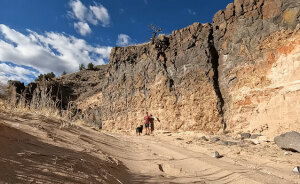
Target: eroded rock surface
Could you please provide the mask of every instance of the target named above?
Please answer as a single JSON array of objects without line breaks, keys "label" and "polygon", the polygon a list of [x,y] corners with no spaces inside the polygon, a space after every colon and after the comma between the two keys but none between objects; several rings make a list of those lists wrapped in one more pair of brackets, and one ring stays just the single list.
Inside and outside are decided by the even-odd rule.
[{"label": "eroded rock surface", "polygon": [[228,5],[226,10],[222,10],[216,13],[213,20],[214,36],[214,42],[219,54],[219,83],[224,101],[224,118],[229,130],[242,131],[249,130],[250,132],[259,133],[264,132],[270,136],[274,136],[287,130],[300,130],[299,121],[299,113],[300,105],[299,101],[300,93],[300,77],[299,73],[300,65],[300,1],[296,0],[235,0],[234,3]]},{"label": "eroded rock surface", "polygon": [[217,83],[217,66],[218,56],[215,52],[212,40],[212,26],[209,24],[203,24],[196,23],[186,28],[175,31],[170,36],[159,35],[154,44],[147,43],[142,45],[131,46],[123,48],[119,47],[114,48],[111,53],[108,76],[102,92],[96,95],[102,96],[101,104],[92,108],[101,110],[103,123],[104,127],[119,127],[127,129],[133,128],[140,124],[143,124],[143,117],[146,111],[160,118],[162,123],[157,125],[157,128],[175,130],[179,129],[186,130],[204,130],[210,132],[215,132],[220,130],[222,121],[221,104]]}]

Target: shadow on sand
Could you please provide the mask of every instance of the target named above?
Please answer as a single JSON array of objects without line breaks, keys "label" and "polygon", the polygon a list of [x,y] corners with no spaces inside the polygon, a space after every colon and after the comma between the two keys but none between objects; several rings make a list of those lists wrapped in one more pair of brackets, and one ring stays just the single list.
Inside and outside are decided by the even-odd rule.
[{"label": "shadow on sand", "polygon": [[132,176],[124,165],[120,164],[117,165],[101,159],[97,158],[85,153],[55,146],[38,140],[38,138],[14,128],[0,123],[0,182],[9,183],[89,183],[133,183]]}]

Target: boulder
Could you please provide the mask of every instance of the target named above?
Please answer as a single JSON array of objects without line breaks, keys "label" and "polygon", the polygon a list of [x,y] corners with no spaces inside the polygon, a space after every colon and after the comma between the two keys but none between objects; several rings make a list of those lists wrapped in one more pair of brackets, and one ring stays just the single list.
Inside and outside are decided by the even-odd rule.
[{"label": "boulder", "polygon": [[216,142],[220,141],[220,138],[218,137],[214,137],[210,138],[211,143],[212,142]]},{"label": "boulder", "polygon": [[242,133],[241,136],[242,139],[245,139],[246,137],[246,139],[251,137],[251,134],[249,133]]},{"label": "boulder", "polygon": [[198,138],[198,140],[209,141],[205,136],[201,136],[203,137]]},{"label": "boulder", "polygon": [[295,151],[300,152],[300,133],[293,131],[292,132],[288,132],[274,138],[275,143],[281,148],[285,150]]},{"label": "boulder", "polygon": [[294,167],[293,172],[297,174],[300,174],[300,167],[299,166],[295,166],[297,167]]},{"label": "boulder", "polygon": [[222,156],[218,153],[220,152],[217,151],[213,152],[213,153],[212,157],[215,158],[221,158]]}]

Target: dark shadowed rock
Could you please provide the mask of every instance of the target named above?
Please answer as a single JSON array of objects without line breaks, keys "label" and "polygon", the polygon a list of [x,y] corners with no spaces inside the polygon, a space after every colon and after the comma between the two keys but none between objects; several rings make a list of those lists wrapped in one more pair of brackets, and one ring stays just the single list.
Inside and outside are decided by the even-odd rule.
[{"label": "dark shadowed rock", "polygon": [[242,136],[240,137],[245,139],[246,138],[250,138],[251,136],[251,134],[249,133],[243,133],[240,135]]},{"label": "dark shadowed rock", "polygon": [[24,83],[23,83],[19,81],[14,81],[10,80],[9,82],[8,80],[8,84],[10,87],[14,87],[16,91],[17,94],[21,94],[24,90],[25,88]]},{"label": "dark shadowed rock", "polygon": [[200,137],[199,140],[209,141],[208,140],[205,136],[204,136]]},{"label": "dark shadowed rock", "polygon": [[220,141],[220,138],[218,137],[214,137],[210,138],[211,143],[212,142],[216,142]]},{"label": "dark shadowed rock", "polygon": [[281,135],[274,138],[275,143],[281,148],[285,150],[295,151],[300,152],[300,133],[293,131],[292,132],[288,132],[284,134],[281,134]]},{"label": "dark shadowed rock", "polygon": [[191,144],[193,142],[191,141],[187,141],[186,144]]}]

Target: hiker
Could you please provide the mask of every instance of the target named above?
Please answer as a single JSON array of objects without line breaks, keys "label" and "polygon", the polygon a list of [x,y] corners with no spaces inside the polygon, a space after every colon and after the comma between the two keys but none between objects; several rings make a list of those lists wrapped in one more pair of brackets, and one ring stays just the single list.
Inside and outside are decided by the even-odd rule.
[{"label": "hiker", "polygon": [[150,120],[150,134],[152,134],[154,130],[154,120],[156,120],[160,122],[159,118],[156,117],[151,114],[150,117],[151,117]]},{"label": "hiker", "polygon": [[149,130],[151,116],[148,115],[148,112],[146,112],[146,116],[144,117],[145,123],[145,127],[146,131],[145,135],[150,135],[150,128]]}]

